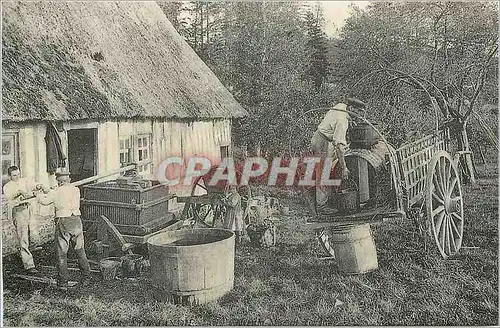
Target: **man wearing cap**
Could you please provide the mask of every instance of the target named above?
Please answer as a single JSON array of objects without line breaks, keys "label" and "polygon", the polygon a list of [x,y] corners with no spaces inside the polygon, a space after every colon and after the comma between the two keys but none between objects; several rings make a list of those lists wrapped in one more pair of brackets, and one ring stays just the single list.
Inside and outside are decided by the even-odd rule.
[{"label": "man wearing cap", "polygon": [[[353,98],[348,98],[348,104],[338,103],[330,110],[326,114],[313,135],[311,142],[311,150],[316,155],[320,155],[325,158],[333,160],[337,159],[341,169],[341,176],[342,180],[347,180],[350,173],[346,165],[344,156],[347,146],[346,136],[349,125],[349,115],[347,111],[352,111],[356,109],[364,108],[365,104],[360,100]],[[321,177],[322,165],[316,166],[316,184],[317,188],[313,192],[313,204],[316,211],[317,205],[324,206],[327,200],[327,193],[325,187],[318,184]],[[333,147],[328,147],[331,143]]]},{"label": "man wearing cap", "polygon": [[44,205],[54,204],[55,210],[55,235],[56,251],[58,271],[58,286],[64,289],[68,287],[69,276],[67,264],[67,254],[71,241],[74,245],[75,253],[77,254],[79,267],[82,273],[81,282],[84,286],[89,284],[90,280],[90,266],[84,248],[84,239],[82,222],[80,216],[80,191],[77,187],[70,184],[69,172],[56,172],[56,179],[58,183],[58,187],[54,190],[44,190],[46,194],[37,196],[38,201]]},{"label": "man wearing cap", "polygon": [[7,171],[10,179],[3,187],[3,192],[7,201],[8,206],[12,208],[12,215],[20,247],[20,254],[25,270],[30,274],[35,274],[39,272],[35,267],[33,257],[29,249],[29,232],[30,228],[29,224],[30,218],[30,211],[28,202],[21,202],[34,196],[34,191],[43,189],[41,184],[40,184],[25,178],[21,178],[21,172],[18,166],[10,166]]}]

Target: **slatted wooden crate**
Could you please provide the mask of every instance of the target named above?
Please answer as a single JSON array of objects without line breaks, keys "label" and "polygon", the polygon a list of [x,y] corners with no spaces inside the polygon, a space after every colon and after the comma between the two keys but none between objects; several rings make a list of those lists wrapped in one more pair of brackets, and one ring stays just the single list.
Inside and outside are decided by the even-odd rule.
[{"label": "slatted wooden crate", "polygon": [[146,188],[142,188],[137,185],[125,185],[117,183],[117,181],[108,181],[84,186],[83,197],[86,199],[115,202],[130,204],[145,204],[165,197],[169,195],[169,191],[168,186],[162,185],[156,181],[152,181],[152,186]]},{"label": "slatted wooden crate", "polygon": [[84,198],[81,202],[82,217],[84,221],[84,225],[88,226],[94,222],[102,215],[106,216],[116,227],[122,234],[139,235],[145,235],[156,231],[164,227],[175,218],[172,214],[168,212],[168,201],[173,197],[168,192],[168,188],[157,183],[150,187],[146,188],[120,185],[114,181],[106,182],[85,186],[83,192]]}]

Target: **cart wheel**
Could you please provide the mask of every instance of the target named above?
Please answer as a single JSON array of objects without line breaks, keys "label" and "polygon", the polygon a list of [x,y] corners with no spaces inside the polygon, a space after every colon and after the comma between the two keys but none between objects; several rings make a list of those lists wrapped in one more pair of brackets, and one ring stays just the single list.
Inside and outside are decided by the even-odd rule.
[{"label": "cart wheel", "polygon": [[444,259],[457,253],[461,246],[463,235],[464,220],[463,211],[463,199],[458,170],[451,157],[446,151],[442,150],[435,154],[431,161],[427,172],[425,196],[428,217],[430,220],[430,229],[441,254]]},{"label": "cart wheel", "polygon": [[[218,205],[208,204],[188,203],[187,205],[189,206],[186,212],[186,219],[193,220],[198,223],[206,227],[215,227],[217,221],[222,221],[217,219],[222,218],[225,211],[224,207]],[[194,197],[210,193],[206,187],[204,179],[201,175],[200,177],[196,178],[191,190],[191,197]]]},{"label": "cart wheel", "polygon": [[[226,207],[222,205],[204,204],[189,204],[187,211],[186,219],[192,219],[207,227],[223,227],[223,220],[226,214]],[[249,186],[238,186],[237,191],[241,197],[241,202],[243,213],[243,218],[245,225],[249,225],[249,206],[251,198],[251,190]],[[210,191],[205,185],[206,180],[202,175],[196,179],[191,191],[191,196],[193,197],[205,194],[211,194],[217,198],[216,194],[223,195],[228,191],[223,189],[219,192]],[[239,172],[237,170],[236,174],[238,179]]]},{"label": "cart wheel", "polygon": [[331,232],[330,228],[324,228],[316,230],[316,235],[320,244],[324,250],[327,254],[333,257],[335,257],[335,253],[333,248],[330,243],[331,237]]}]

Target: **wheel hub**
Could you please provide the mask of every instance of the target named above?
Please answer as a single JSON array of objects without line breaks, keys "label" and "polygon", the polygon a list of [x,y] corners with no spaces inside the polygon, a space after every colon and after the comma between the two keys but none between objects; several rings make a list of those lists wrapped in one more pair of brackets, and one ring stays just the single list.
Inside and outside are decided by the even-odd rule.
[{"label": "wheel hub", "polygon": [[444,205],[445,213],[448,215],[451,211],[451,201],[449,197],[445,197],[444,201]]}]

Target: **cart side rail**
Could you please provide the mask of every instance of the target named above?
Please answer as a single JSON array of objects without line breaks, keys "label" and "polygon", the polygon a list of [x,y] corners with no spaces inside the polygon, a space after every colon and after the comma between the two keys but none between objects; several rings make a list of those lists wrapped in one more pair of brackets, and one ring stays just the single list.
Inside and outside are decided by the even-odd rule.
[{"label": "cart side rail", "polygon": [[429,164],[434,154],[441,150],[446,150],[444,131],[438,131],[437,133],[429,135],[410,143],[405,144],[396,150],[396,155],[401,174],[402,179],[401,183],[408,208],[419,202],[422,199],[425,186],[425,177],[426,179]]}]

